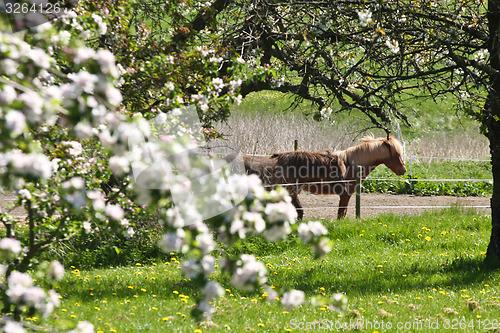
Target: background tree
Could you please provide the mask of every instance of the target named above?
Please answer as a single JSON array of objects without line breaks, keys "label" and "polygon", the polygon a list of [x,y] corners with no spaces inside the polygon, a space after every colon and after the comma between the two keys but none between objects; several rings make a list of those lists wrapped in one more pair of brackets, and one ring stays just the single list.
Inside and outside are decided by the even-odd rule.
[{"label": "background tree", "polygon": [[[492,200],[492,232],[487,254],[488,259],[497,261],[500,257],[500,84],[499,76],[500,64],[499,40],[500,22],[500,1],[442,0],[382,0],[378,1],[330,0],[312,2],[255,0],[251,1],[217,0],[209,5],[198,1],[191,11],[168,12],[170,7],[162,2],[135,5],[128,22],[137,29],[134,35],[129,30],[121,36],[130,42],[140,40],[149,44],[123,55],[122,59],[136,59],[126,63],[134,68],[154,63],[163,54],[174,54],[183,58],[194,52],[210,51],[217,61],[211,75],[229,82],[235,74],[244,78],[238,93],[243,97],[254,91],[273,90],[296,95],[295,104],[308,100],[318,107],[317,118],[333,117],[338,113],[356,109],[363,113],[373,124],[389,133],[389,123],[400,122],[409,125],[404,107],[406,100],[429,98],[439,103],[442,98],[454,97],[456,109],[477,119],[490,142],[494,183]],[[149,72],[150,78],[138,74],[137,82],[129,87],[128,102],[138,111],[144,112],[168,110],[169,95],[161,92],[161,85],[182,72],[184,79],[176,81],[176,87],[186,94],[200,94],[200,83],[209,81],[207,77],[197,75],[193,69],[187,74],[175,64]],[[222,112],[215,111],[207,120],[224,119],[228,115],[226,105],[220,104]],[[142,81],[155,83],[146,87],[148,92],[152,86],[157,88],[148,98],[145,90],[134,88]],[[234,94],[234,90],[227,85],[216,92],[221,102],[227,94]],[[113,46],[117,43],[107,36],[98,42]],[[143,39],[137,38],[149,31],[158,32]],[[245,60],[245,66],[234,66],[241,58]]]}]

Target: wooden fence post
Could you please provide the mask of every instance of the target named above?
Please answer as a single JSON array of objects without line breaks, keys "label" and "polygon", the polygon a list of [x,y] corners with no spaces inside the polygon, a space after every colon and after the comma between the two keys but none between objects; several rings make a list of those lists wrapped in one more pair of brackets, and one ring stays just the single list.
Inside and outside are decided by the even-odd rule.
[{"label": "wooden fence post", "polygon": [[360,218],[361,216],[361,186],[362,172],[363,170],[361,166],[357,166],[356,169],[356,218]]}]

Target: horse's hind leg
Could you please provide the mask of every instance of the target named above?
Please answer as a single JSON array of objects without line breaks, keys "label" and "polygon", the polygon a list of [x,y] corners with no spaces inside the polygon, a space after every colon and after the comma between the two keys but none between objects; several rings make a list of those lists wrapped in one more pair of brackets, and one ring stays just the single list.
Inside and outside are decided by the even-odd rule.
[{"label": "horse's hind leg", "polygon": [[292,203],[296,209],[299,221],[303,219],[303,208],[299,201],[298,194],[294,195],[291,195]]},{"label": "horse's hind leg", "polygon": [[338,214],[337,218],[340,219],[346,217],[347,213],[347,209],[351,195],[349,195],[343,194],[345,195],[340,195],[340,199],[339,204]]}]

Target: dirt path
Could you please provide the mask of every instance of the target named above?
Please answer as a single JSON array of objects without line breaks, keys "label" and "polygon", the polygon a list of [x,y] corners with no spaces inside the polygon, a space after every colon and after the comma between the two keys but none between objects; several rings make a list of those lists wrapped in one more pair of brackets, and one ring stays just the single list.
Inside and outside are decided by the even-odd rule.
[{"label": "dirt path", "polygon": [[[397,214],[418,214],[425,210],[439,209],[455,205],[467,207],[476,206],[484,206],[476,209],[485,213],[489,213],[490,197],[462,197],[440,196],[427,197],[407,195],[367,194],[363,194],[361,201],[362,208],[361,213],[361,217],[371,217],[382,213],[391,212]],[[339,197],[335,195],[315,195],[301,192],[300,199],[305,209],[304,218],[335,218],[337,213]],[[14,196],[5,194],[0,194],[0,212],[6,212],[5,204],[12,203]],[[352,196],[348,210],[348,216],[355,217],[355,198]],[[17,207],[9,213],[18,217],[23,217],[27,214],[21,207]]]},{"label": "dirt path", "polygon": [[[384,213],[404,214],[409,215],[421,213],[425,210],[439,210],[445,207],[456,205],[467,207],[476,206],[483,206],[479,208],[474,208],[485,213],[490,213],[490,197],[463,197],[441,196],[431,196],[427,197],[408,195],[372,194],[363,194],[361,198],[361,217],[369,217]],[[339,197],[334,195],[316,195],[303,193],[299,196],[304,209],[304,218],[335,218],[337,213]],[[348,210],[348,217],[355,217],[355,199],[354,195],[351,199]]]}]

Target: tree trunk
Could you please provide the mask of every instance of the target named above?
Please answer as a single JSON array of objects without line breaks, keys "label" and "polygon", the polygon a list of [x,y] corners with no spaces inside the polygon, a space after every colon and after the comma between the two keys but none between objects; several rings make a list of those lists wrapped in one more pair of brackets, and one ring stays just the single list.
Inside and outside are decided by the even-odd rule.
[{"label": "tree trunk", "polygon": [[487,252],[487,260],[492,264],[500,266],[500,105],[497,101],[496,103],[492,103],[495,107],[490,108],[489,120],[487,120],[488,137],[490,142],[491,159],[493,178],[493,194],[491,200],[492,226],[492,231],[490,241]]},{"label": "tree trunk", "polygon": [[[493,178],[493,194],[491,200],[492,226],[492,231],[490,241],[487,252],[487,260],[493,265],[500,266],[500,79],[498,74],[491,74],[490,79],[491,87],[484,108],[484,114],[482,122],[487,132],[486,134],[490,143],[490,148]],[[490,66],[494,69],[500,71],[500,0],[488,0],[488,21],[489,39],[487,44],[490,55]]]}]

